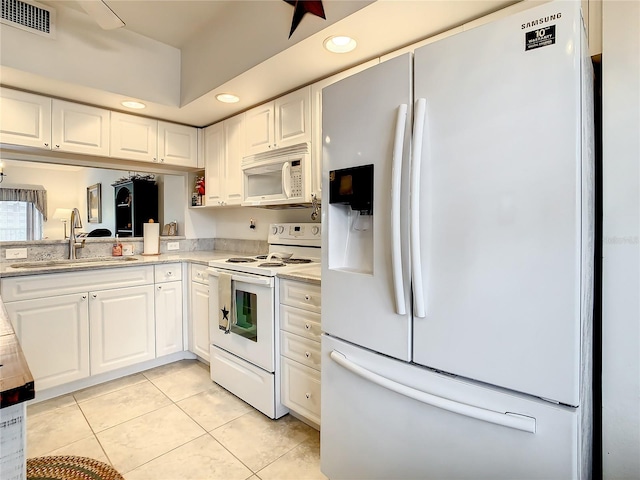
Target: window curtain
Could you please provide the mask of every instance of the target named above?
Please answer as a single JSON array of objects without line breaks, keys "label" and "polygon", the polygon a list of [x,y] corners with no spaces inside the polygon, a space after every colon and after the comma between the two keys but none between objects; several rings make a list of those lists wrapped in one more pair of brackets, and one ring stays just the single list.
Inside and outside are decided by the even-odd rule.
[{"label": "window curtain", "polygon": [[12,201],[29,202],[33,204],[37,210],[41,212],[44,221],[47,221],[47,193],[45,188],[40,185],[15,185],[0,186],[0,201]]}]

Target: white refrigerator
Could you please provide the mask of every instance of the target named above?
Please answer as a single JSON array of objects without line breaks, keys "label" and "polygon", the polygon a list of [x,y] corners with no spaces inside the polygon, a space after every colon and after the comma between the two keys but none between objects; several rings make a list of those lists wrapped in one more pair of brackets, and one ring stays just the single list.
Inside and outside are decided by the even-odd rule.
[{"label": "white refrigerator", "polygon": [[503,479],[526,478],[553,479],[591,478],[592,401],[591,396],[594,219],[593,80],[579,2],[551,2],[427,45],[345,79],[323,90],[323,137],[322,366],[321,469],[331,479]]}]

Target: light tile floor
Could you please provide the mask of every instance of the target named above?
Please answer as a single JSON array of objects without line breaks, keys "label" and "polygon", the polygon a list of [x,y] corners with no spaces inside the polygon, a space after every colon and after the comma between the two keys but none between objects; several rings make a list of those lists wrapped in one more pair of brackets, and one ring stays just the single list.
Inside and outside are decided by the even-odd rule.
[{"label": "light tile floor", "polygon": [[29,406],[27,414],[27,451],[29,457],[49,455],[73,455],[86,456],[111,464],[128,480],[160,479],[175,480],[216,480],[327,479],[320,471],[319,432],[289,415],[274,422],[210,380],[208,366],[196,361],[181,361]]}]

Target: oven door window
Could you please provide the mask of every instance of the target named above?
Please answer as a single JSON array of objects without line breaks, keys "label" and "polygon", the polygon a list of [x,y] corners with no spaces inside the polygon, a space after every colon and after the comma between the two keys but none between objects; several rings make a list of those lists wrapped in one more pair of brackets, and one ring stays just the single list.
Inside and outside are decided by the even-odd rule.
[{"label": "oven door window", "polygon": [[240,289],[235,289],[235,317],[230,329],[232,333],[239,335],[251,341],[258,342],[258,298],[255,293],[244,291]]}]

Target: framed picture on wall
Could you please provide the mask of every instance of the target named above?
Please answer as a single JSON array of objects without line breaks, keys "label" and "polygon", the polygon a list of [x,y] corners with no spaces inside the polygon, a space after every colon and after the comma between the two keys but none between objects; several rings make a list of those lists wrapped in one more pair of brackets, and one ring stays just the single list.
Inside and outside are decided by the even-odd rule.
[{"label": "framed picture on wall", "polygon": [[101,223],[101,183],[98,183],[91,186],[87,187],[87,205],[88,223]]}]

